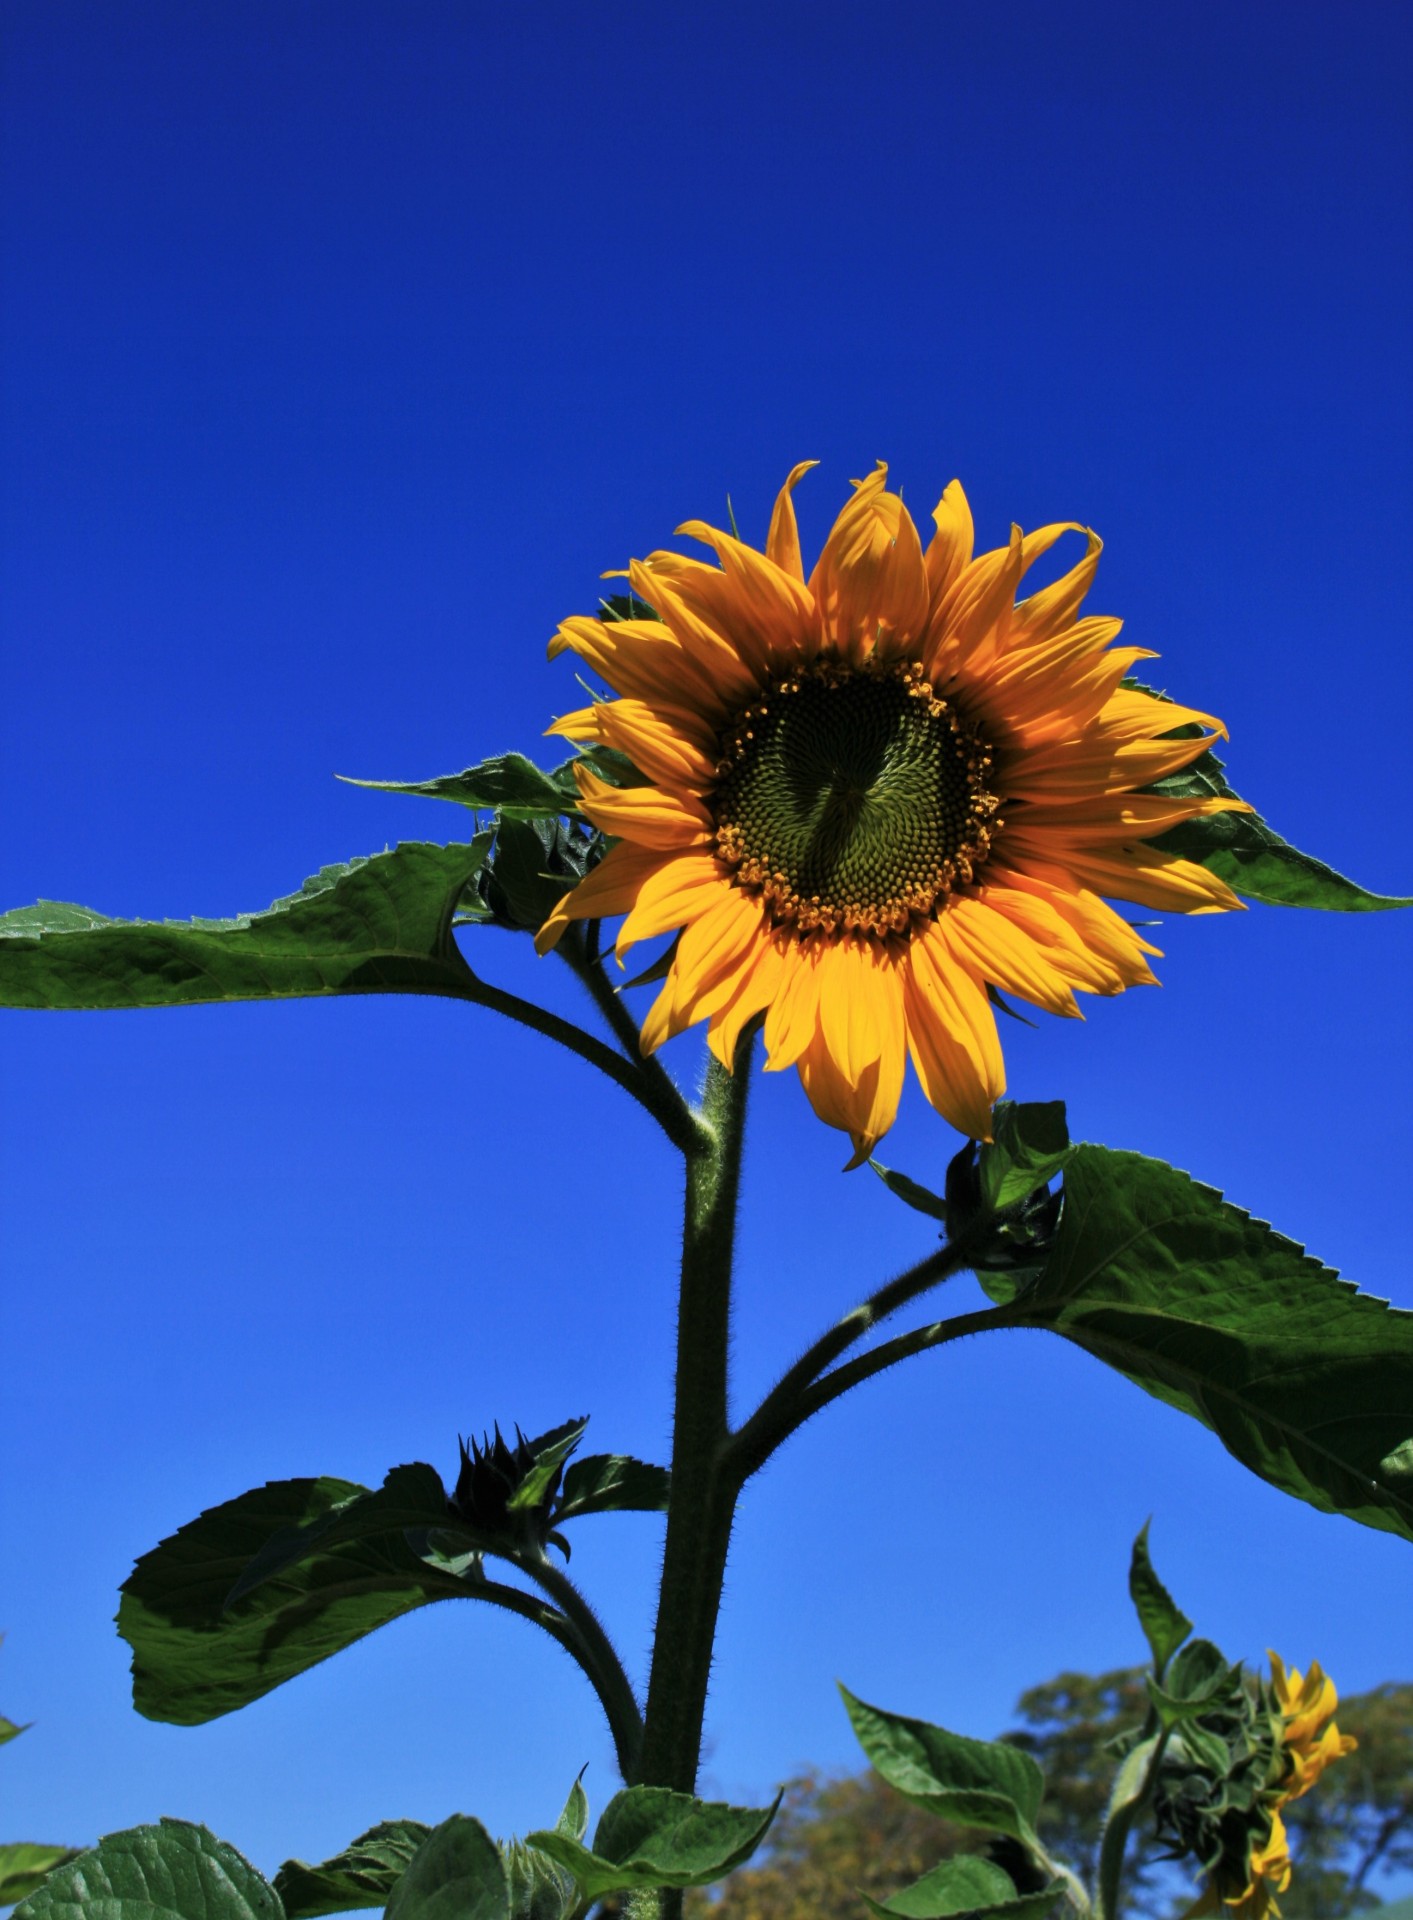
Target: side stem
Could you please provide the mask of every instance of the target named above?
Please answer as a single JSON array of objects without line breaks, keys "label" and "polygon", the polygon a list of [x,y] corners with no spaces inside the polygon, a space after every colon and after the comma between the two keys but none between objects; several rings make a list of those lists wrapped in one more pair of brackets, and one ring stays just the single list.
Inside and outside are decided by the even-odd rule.
[{"label": "side stem", "polygon": [[599,1697],[611,1729],[620,1770],[626,1780],[634,1779],[640,1762],[643,1731],[642,1715],[634,1691],[620,1660],[596,1614],[572,1580],[545,1556],[534,1562],[520,1562],[523,1571],[554,1599],[568,1624],[576,1644],[571,1647]]}]

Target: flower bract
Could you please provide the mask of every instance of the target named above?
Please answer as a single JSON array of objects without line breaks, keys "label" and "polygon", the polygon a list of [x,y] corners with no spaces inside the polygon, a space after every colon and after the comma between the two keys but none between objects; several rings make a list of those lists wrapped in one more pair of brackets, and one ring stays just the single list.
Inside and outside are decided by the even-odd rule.
[{"label": "flower bract", "polygon": [[[763,1016],[767,1068],[796,1067],[818,1116],[851,1134],[856,1165],[895,1120],[908,1056],[930,1103],[966,1135],[986,1140],[1005,1076],[990,994],[1010,994],[1059,1015],[1077,1016],[1076,990],[1108,996],[1152,979],[1152,948],[1107,898],[1178,913],[1212,912],[1241,904],[1220,878],[1151,844],[1181,820],[1241,803],[1148,791],[1200,755],[1221,724],[1129,682],[1146,649],[1114,646],[1121,622],[1079,613],[1100,559],[1099,538],[1069,523],[1046,526],[974,557],[972,515],[957,481],[945,489],[926,548],[883,466],[856,486],[806,577],[791,492],[812,462],[794,468],[777,500],[764,551],[696,520],[677,530],[713,550],[714,564],[663,550],[629,566],[626,577],[644,618],[565,620],[550,651],[573,650],[616,694],[562,717],[550,731],[624,753],[647,784],[619,788],[576,766],[584,815],[614,843],[598,866],[561,900],[538,937],[543,952],[577,919],[624,915],[617,956],[652,936],[679,934],[669,972],[641,1030],[645,1053],[696,1022],[728,1067],[744,1028]],[[1084,535],[1085,555],[1050,586],[1017,600],[1027,570],[1069,532]]]}]

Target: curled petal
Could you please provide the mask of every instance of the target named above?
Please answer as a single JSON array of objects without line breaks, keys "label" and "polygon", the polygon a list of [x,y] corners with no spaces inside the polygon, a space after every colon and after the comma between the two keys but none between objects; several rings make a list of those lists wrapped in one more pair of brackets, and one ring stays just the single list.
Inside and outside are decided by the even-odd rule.
[{"label": "curled petal", "polygon": [[791,495],[802,476],[820,463],[816,461],[806,461],[797,464],[791,471],[775,502],[765,549],[766,556],[784,571],[803,583],[805,578],[796,516]]}]

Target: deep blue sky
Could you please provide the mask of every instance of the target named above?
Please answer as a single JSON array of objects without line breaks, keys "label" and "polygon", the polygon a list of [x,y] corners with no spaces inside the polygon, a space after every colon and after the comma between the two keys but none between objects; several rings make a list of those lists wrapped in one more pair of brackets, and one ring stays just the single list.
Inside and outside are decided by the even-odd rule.
[{"label": "deep blue sky", "polygon": [[[885,456],[920,514],[960,474],[988,546],[1018,521],[1083,520],[1108,542],[1092,609],[1122,614],[1176,695],[1228,718],[1233,779],[1290,837],[1378,888],[1409,893],[1409,14],[1399,6],[792,6],[142,5],[10,0],[4,31],[4,904],[57,896],[123,915],[218,914],[260,906],[324,863],[404,838],[464,835],[465,815],[335,785],[331,773],[419,779],[538,737],[576,692],[543,648],[558,617],[593,607],[601,572],[733,502],[752,539],[793,461],[822,460],[798,496],[810,553],[857,475]],[[109,1616],[132,1558],[203,1507],[270,1478],[321,1471],[372,1481],[404,1458],[454,1467],[457,1431],[593,1413],[592,1444],[661,1456],[667,1431],[677,1176],[642,1115],[571,1059],[454,1004],[367,1002],[4,1019],[3,1239],[7,1276],[0,1710],[37,1726],[4,1755],[3,1838],[80,1839],[165,1813],[205,1819],[264,1865],[330,1852],[377,1817],[475,1812],[502,1833],[541,1823],[585,1760],[596,1805],[612,1790],[611,1754],[585,1686],[520,1622],[431,1608],[228,1721],[186,1732],[138,1720]],[[1059,1343],[1034,1336],[924,1358],[831,1411],[749,1491],[736,1539],[711,1710],[707,1790],[759,1798],[802,1762],[854,1762],[832,1683],[979,1734],[999,1731],[1025,1684],[1140,1657],[1123,1590],[1128,1541],[1151,1512],[1157,1561],[1186,1608],[1233,1653],[1320,1657],[1348,1691],[1413,1674],[1408,1545],[1302,1509],[1243,1474],[1211,1438]],[[1163,985],[1006,1039],[1014,1093],[1069,1100],[1074,1131],[1185,1165],[1377,1292],[1413,1307],[1406,1237],[1411,919],[1255,912],[1165,927]],[[791,1074],[761,1084],[747,1181],[736,1358],[745,1399],[816,1331],[929,1238],[814,1120]],[[639,1669],[651,1621],[658,1523],[612,1517],[580,1527],[574,1562]],[[560,969],[493,933],[477,941],[486,972],[572,1006]],[[913,1096],[883,1156],[928,1178],[955,1142]]]}]

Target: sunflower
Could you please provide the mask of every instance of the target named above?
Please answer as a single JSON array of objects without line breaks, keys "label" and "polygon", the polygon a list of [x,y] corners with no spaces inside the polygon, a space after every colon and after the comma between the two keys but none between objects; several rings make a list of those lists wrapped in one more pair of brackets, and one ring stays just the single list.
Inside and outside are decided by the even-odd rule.
[{"label": "sunflower", "polygon": [[[777,498],[764,552],[697,520],[677,530],[713,550],[717,565],[663,550],[626,569],[632,593],[651,618],[564,620],[549,652],[574,651],[619,695],[561,717],[550,732],[622,751],[647,784],[621,788],[576,765],[583,814],[614,842],[600,864],[560,901],[537,938],[546,952],[573,920],[625,915],[616,954],[657,935],[679,934],[665,982],[641,1029],[644,1053],[699,1021],[717,1058],[729,1066],[743,1028],[763,1014],[767,1069],[795,1066],[818,1116],[850,1134],[857,1166],[894,1121],[909,1055],[926,1098],[965,1135],[986,1140],[1005,1079],[991,996],[1003,992],[1060,1015],[1079,1016],[1074,990],[1107,995],[1153,980],[1150,946],[1103,896],[1171,912],[1213,912],[1242,904],[1215,875],[1150,843],[1177,822],[1240,802],[1165,797],[1145,790],[1200,755],[1221,723],[1127,684],[1145,649],[1114,646],[1119,620],[1078,614],[1099,562],[1100,539],[1072,523],[1050,525],[973,558],[973,518],[959,482],[946,487],[927,549],[883,466],[854,488],[807,579],[791,495],[809,461],[794,468]],[[1084,534],[1087,552],[1063,577],[1017,603],[1016,591],[1031,566],[1067,532]]]},{"label": "sunflower", "polygon": [[1276,1894],[1288,1888],[1292,1875],[1289,1841],[1281,1809],[1310,1790],[1328,1766],[1357,1748],[1355,1737],[1341,1734],[1333,1719],[1339,1699],[1334,1685],[1313,1661],[1307,1675],[1286,1668],[1279,1655],[1270,1652],[1272,1676],[1267,1695],[1279,1732],[1277,1759],[1279,1771],[1272,1791],[1262,1796],[1259,1811],[1271,1824],[1265,1840],[1253,1840],[1247,1862],[1216,1867],[1204,1892],[1183,1918],[1189,1920],[1224,1909],[1238,1920],[1265,1920],[1266,1915],[1280,1917]]}]

